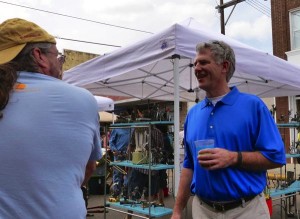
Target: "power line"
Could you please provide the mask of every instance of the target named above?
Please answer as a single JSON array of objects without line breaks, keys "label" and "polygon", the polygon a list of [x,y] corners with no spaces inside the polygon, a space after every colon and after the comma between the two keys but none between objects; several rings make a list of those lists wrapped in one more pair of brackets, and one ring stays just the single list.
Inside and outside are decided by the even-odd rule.
[{"label": "power line", "polygon": [[257,7],[262,11],[266,13],[266,14],[270,14],[270,8],[268,8],[260,2],[259,2],[256,0],[247,0],[249,1]]},{"label": "power line", "polygon": [[270,17],[270,14],[268,14],[261,9],[256,5],[251,2],[246,2],[246,3],[258,11],[267,16]]},{"label": "power line", "polygon": [[255,2],[259,5],[260,5],[260,7],[265,9],[266,11],[270,11],[271,9],[264,4],[257,0],[251,0]]},{"label": "power line", "polygon": [[271,17],[270,11],[266,10],[267,9],[260,7],[262,6],[258,4],[258,3],[251,0],[247,0],[246,3],[254,8],[260,12],[264,14],[269,17]]},{"label": "power line", "polygon": [[27,6],[11,3],[3,1],[0,1],[0,3],[2,3],[12,5],[19,7],[25,8],[42,12],[53,14],[57,15],[74,19],[90,22],[99,24],[114,27],[129,30],[134,31],[146,33],[150,34],[154,34],[151,32],[145,31],[132,28],[130,28],[122,26],[115,25],[102,22],[92,20],[68,15],[63,14],[50,11],[39,9]]},{"label": "power line", "polygon": [[99,43],[87,41],[73,39],[58,37],[59,36],[55,36],[55,38],[63,40],[72,41],[84,43],[94,44],[99,45],[113,47],[121,47],[121,46],[109,44]]}]

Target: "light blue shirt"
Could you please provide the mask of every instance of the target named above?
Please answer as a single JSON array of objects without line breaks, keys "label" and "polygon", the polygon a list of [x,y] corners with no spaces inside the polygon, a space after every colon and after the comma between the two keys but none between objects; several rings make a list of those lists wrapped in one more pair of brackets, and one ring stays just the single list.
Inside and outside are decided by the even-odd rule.
[{"label": "light blue shirt", "polygon": [[194,145],[194,141],[204,139],[215,139],[215,147],[222,148],[232,151],[259,151],[268,159],[273,162],[280,164],[285,164],[285,152],[283,142],[275,123],[269,111],[263,102],[256,96],[239,92],[235,86],[233,89],[214,106],[207,98],[196,105],[190,110],[187,116],[184,129],[185,153],[185,157],[183,167],[193,169],[194,173],[190,191],[207,200],[220,201],[232,200],[254,195],[261,193],[264,189],[266,185],[266,171],[247,171],[242,169],[231,167],[210,171],[200,167],[196,159],[196,154]]},{"label": "light blue shirt", "polygon": [[113,129],[110,136],[109,145],[111,150],[114,151],[122,152],[126,152],[128,146],[130,141],[131,135],[133,129],[129,128],[115,128],[117,129]]},{"label": "light blue shirt", "polygon": [[0,122],[0,218],[10,219],[27,218],[64,218],[68,219],[75,218],[86,218],[86,208],[80,188],[84,178],[86,165],[89,160],[96,160],[101,159],[99,127],[97,104],[93,96],[86,90],[68,84],[60,80],[38,73],[21,72],[18,81],[23,84],[11,94],[9,102],[3,112],[3,117]]}]

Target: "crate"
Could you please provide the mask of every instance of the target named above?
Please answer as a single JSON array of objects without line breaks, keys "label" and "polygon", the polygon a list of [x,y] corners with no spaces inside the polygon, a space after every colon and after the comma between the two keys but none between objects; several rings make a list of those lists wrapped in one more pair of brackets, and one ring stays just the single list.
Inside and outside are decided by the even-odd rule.
[{"label": "crate", "polygon": [[102,195],[104,194],[105,184],[105,177],[103,176],[92,176],[89,181],[88,184],[88,188],[90,196],[91,195]]}]

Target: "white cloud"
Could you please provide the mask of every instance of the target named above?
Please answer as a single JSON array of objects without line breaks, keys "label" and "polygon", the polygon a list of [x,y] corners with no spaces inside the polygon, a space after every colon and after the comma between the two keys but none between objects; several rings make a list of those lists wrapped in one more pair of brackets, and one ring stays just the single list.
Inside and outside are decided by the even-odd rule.
[{"label": "white cloud", "polygon": [[[63,0],[15,0],[13,4],[18,4],[44,10],[100,22],[120,26],[152,32],[156,33],[171,25],[192,17],[200,23],[201,27],[209,31],[219,32],[220,28],[219,15],[216,9],[217,1],[207,0],[146,0]],[[93,22],[84,21],[72,18],[10,5],[2,3],[0,3],[0,22],[16,16],[30,20],[40,25],[53,35],[73,39],[124,46],[150,36],[150,34],[112,27]],[[271,32],[270,18],[265,17],[247,4],[241,3],[234,12],[226,29],[226,34],[245,43],[255,47],[257,42],[263,43],[270,40]],[[58,40],[58,46],[70,49],[101,54],[112,51],[117,48],[60,40]],[[252,21],[254,17],[258,18]]]},{"label": "white cloud", "polygon": [[263,41],[269,39],[269,36],[272,34],[271,29],[271,19],[264,15],[262,16],[257,18],[252,21],[240,21],[232,23],[226,28],[227,30],[228,35],[234,38],[240,38],[246,40],[250,40],[255,39],[259,41]]}]

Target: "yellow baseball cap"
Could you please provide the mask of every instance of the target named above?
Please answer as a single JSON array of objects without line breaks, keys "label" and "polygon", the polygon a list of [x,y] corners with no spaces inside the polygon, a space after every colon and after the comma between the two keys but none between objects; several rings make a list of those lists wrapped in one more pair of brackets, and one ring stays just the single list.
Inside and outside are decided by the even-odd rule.
[{"label": "yellow baseball cap", "polygon": [[43,29],[36,24],[26,20],[18,18],[12,18],[14,19],[9,19],[0,24],[0,64],[6,63],[12,60],[20,53],[27,43],[33,43],[44,42],[56,44],[56,41],[54,37],[48,33]]}]

